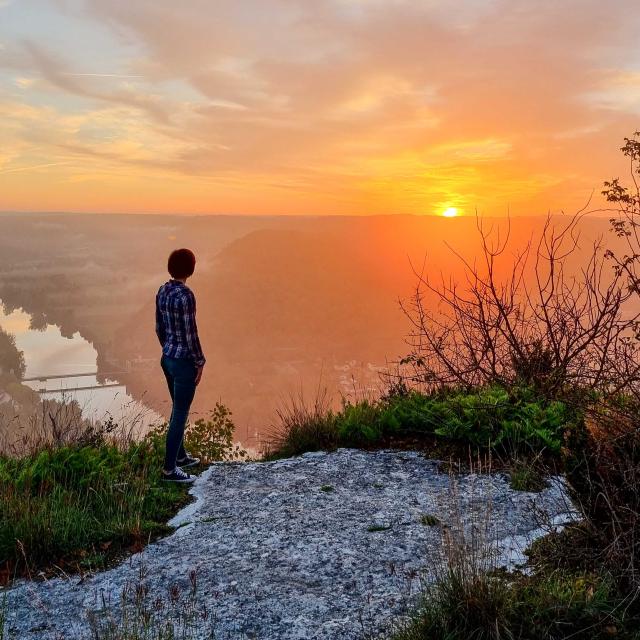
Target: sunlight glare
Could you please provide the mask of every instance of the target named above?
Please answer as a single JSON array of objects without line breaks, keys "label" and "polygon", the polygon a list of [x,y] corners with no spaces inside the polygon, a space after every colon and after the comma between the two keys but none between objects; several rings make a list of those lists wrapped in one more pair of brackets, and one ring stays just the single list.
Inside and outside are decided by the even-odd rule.
[{"label": "sunlight glare", "polygon": [[458,214],[458,209],[455,207],[450,207],[443,211],[442,215],[445,217],[456,217]]}]

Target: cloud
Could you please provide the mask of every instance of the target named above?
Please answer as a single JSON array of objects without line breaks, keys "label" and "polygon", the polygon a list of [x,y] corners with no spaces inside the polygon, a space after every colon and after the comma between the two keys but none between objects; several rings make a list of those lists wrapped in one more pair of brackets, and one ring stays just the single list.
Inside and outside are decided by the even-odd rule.
[{"label": "cloud", "polygon": [[66,75],[76,77],[108,78],[126,79],[137,78],[142,78],[145,76],[139,75],[133,75],[105,73],[84,73],[64,72],[63,75]]},{"label": "cloud", "polygon": [[19,87],[23,89],[27,89],[32,86],[33,86],[35,82],[36,82],[34,78],[29,78],[19,77],[15,79],[15,84]]},{"label": "cloud", "polygon": [[92,84],[81,82],[81,78],[88,80],[94,78],[93,74],[84,74],[71,72],[65,64],[55,54],[32,42],[26,40],[25,47],[33,60],[35,68],[45,80],[55,87],[69,93],[100,101],[130,106],[144,110],[154,119],[164,124],[170,123],[170,105],[152,95],[136,91],[132,87],[124,85],[117,89],[108,91],[98,89]]},{"label": "cloud", "polygon": [[4,174],[20,172],[27,171],[34,171],[39,169],[48,168],[55,166],[59,166],[68,164],[72,161],[63,161],[59,162],[47,163],[42,164],[26,166],[20,166],[5,170],[0,170],[0,174]]},{"label": "cloud", "polygon": [[22,78],[39,76],[69,109],[67,97],[78,99],[78,113],[96,114],[124,108],[127,122],[112,121],[99,136],[100,122],[94,123],[92,136],[76,133],[65,143],[66,150],[92,158],[203,179],[244,183],[248,211],[267,183],[296,189],[311,202],[322,191],[341,195],[345,213],[366,205],[413,212],[445,199],[498,207],[508,198],[530,208],[549,205],[563,190],[580,192],[597,185],[638,111],[635,54],[640,64],[637,36],[640,20],[634,0],[621,0],[615,12],[596,0],[465,0],[452,12],[449,3],[406,0],[261,0],[231,1],[110,0],[56,0],[69,17],[112,37],[112,56],[89,69],[73,47],[63,51],[28,40],[21,57],[13,46],[9,57]]}]

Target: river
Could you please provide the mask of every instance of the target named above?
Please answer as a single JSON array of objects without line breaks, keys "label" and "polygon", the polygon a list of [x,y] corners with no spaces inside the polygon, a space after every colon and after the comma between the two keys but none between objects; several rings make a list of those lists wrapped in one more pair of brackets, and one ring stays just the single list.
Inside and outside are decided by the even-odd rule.
[{"label": "river", "polygon": [[119,424],[134,427],[135,431],[145,430],[148,426],[164,421],[159,415],[129,395],[124,385],[118,383],[116,377],[99,382],[96,376],[97,368],[97,353],[93,346],[77,332],[70,338],[64,337],[58,327],[50,324],[43,330],[31,329],[31,315],[20,309],[6,314],[0,301],[0,327],[15,337],[16,347],[24,353],[26,368],[24,384],[39,392],[41,397],[67,401],[76,400],[80,406],[84,417],[94,421],[103,421],[110,417]]}]

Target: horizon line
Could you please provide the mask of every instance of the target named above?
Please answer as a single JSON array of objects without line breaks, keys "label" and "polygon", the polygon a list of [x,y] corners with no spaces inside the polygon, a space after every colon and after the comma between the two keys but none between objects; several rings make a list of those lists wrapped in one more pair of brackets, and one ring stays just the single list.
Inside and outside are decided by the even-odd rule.
[{"label": "horizon line", "polygon": [[[429,217],[450,220],[469,218],[498,218],[502,219],[531,218],[563,216],[570,216],[575,214],[562,211],[542,213],[508,214],[490,214],[464,213],[449,217],[439,213],[384,213],[366,214],[298,213],[263,214],[249,213],[221,213],[217,212],[201,213],[160,212],[148,211],[123,212],[115,211],[97,211],[31,210],[27,211],[13,210],[0,210],[0,216],[35,216],[39,215],[46,216],[151,216],[176,217],[204,217],[253,218],[380,218],[402,217],[423,218]],[[617,210],[597,209],[583,214],[587,217],[600,217],[618,212]]]}]

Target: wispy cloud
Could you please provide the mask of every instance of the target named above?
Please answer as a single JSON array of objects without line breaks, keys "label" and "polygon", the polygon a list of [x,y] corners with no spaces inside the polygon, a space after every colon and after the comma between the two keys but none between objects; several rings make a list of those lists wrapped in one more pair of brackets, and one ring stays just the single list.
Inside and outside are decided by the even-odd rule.
[{"label": "wispy cloud", "polygon": [[121,78],[125,79],[134,78],[142,78],[145,76],[139,75],[116,74],[108,73],[90,73],[68,72],[62,72],[62,75],[78,77],[110,78]]},{"label": "wispy cloud", "polygon": [[59,55],[47,50],[40,45],[27,40],[24,45],[41,77],[55,87],[69,93],[99,101],[127,105],[144,110],[154,119],[164,124],[169,123],[171,116],[170,103],[146,92],[136,91],[129,87],[125,87],[111,90],[104,90],[89,84],[79,82],[80,79],[91,80],[83,75],[70,71]]},{"label": "wispy cloud", "polygon": [[0,170],[0,174],[6,174],[29,171],[34,171],[42,169],[56,166],[60,166],[69,164],[73,161],[65,161],[46,163],[34,165],[17,167],[12,168],[4,170]]}]

